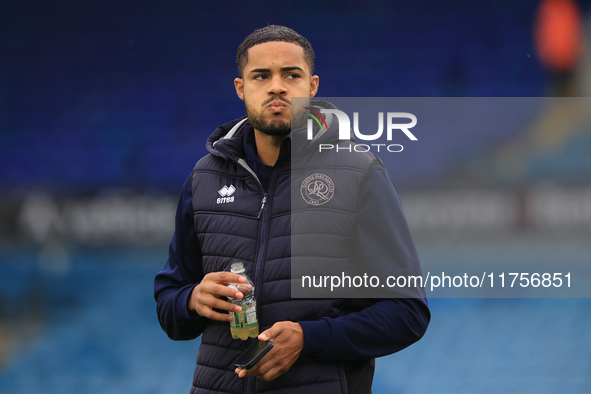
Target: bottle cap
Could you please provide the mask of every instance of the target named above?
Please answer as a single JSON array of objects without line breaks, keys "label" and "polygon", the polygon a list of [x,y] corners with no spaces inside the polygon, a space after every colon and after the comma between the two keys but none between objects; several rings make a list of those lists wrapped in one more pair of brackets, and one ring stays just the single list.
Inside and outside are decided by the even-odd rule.
[{"label": "bottle cap", "polygon": [[231,272],[237,274],[244,273],[245,271],[244,264],[241,262],[236,262],[231,264]]}]

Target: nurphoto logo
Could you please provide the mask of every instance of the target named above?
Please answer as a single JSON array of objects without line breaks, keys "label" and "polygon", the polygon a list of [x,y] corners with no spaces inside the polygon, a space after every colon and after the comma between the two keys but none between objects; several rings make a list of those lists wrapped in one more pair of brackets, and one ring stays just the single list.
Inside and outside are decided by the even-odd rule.
[{"label": "nurphoto logo", "polygon": [[[339,140],[349,140],[351,136],[351,123],[347,114],[342,111],[335,109],[320,109],[320,112],[308,107],[304,107],[308,112],[303,112],[311,117],[307,123],[307,140],[314,140],[313,129],[314,121],[322,128],[328,129],[328,125],[322,114],[333,114],[337,118],[339,125]],[[387,112],[386,117],[386,138],[388,142],[393,140],[394,131],[400,130],[409,140],[414,141],[418,140],[415,136],[409,129],[413,128],[417,123],[417,117],[411,113],[403,112]],[[358,144],[353,146],[341,147],[330,144],[319,144],[319,152],[326,150],[336,149],[337,152],[342,150],[350,152],[367,152],[373,150],[380,152],[381,147],[389,152],[402,152],[403,146],[399,144],[375,144]],[[353,112],[353,131],[357,139],[363,141],[374,141],[382,137],[384,130],[384,112],[378,112],[378,131],[372,134],[362,134],[359,129],[359,112]],[[406,123],[394,123],[394,119],[406,119],[411,121]]]}]

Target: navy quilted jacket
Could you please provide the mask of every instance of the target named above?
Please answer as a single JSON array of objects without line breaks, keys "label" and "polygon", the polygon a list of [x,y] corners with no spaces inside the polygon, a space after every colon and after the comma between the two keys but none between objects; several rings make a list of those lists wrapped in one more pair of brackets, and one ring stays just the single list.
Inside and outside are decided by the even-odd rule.
[{"label": "navy quilted jacket", "polygon": [[[155,278],[155,293],[159,321],[170,338],[177,340],[193,339],[202,334],[191,393],[317,393],[369,393],[373,374],[373,358],[396,352],[420,339],[426,330],[430,317],[426,302],[421,299],[350,300],[344,299],[292,299],[290,285],[292,258],[313,261],[321,254],[322,263],[350,269],[353,254],[370,260],[386,256],[402,266],[419,263],[393,182],[379,161],[371,155],[359,153],[347,155],[328,154],[306,163],[306,155],[291,154],[291,138],[284,139],[279,159],[269,177],[267,191],[260,183],[256,173],[248,163],[257,159],[244,148],[245,134],[253,130],[244,118],[219,127],[208,140],[209,154],[198,162],[183,188],[177,211],[175,233],[171,242],[169,260]],[[230,271],[231,262],[243,261],[248,275],[254,280],[261,331],[278,321],[298,321],[303,328],[305,343],[301,356],[288,372],[269,383],[252,378],[239,379],[229,365],[248,344],[231,338],[228,323],[212,321],[192,314],[187,310],[187,302],[193,288],[207,272]],[[335,196],[320,209],[306,202],[290,184],[298,185],[318,171],[334,181]],[[319,218],[316,223],[331,223],[334,234],[311,234],[310,229],[298,224],[307,222],[310,215]],[[389,243],[375,246],[375,231],[393,234]],[[356,192],[337,193],[345,184]],[[306,252],[292,254],[292,242],[295,249]],[[292,171],[292,158],[299,161]],[[335,135],[330,129],[325,138]],[[349,140],[333,143],[350,144]]]}]

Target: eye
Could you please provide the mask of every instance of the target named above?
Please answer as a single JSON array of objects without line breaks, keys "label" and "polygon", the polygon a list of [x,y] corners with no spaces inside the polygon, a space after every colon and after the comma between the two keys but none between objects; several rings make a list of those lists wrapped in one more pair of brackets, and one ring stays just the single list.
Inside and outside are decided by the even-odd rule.
[{"label": "eye", "polygon": [[300,75],[298,74],[292,73],[294,74],[291,74],[287,75],[287,78],[290,79],[295,79],[300,78]]},{"label": "eye", "polygon": [[263,80],[268,78],[267,76],[263,74],[255,75],[253,79],[258,80]]}]

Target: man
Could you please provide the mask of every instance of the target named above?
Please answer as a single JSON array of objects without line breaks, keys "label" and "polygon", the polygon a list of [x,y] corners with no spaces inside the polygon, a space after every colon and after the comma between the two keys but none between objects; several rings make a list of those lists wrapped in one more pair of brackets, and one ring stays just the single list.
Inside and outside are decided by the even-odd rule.
[{"label": "man", "polygon": [[[177,340],[194,339],[203,333],[191,393],[250,393],[271,391],[278,393],[369,393],[373,376],[373,359],[399,350],[422,338],[431,317],[424,299],[292,299],[290,292],[292,242],[309,244],[313,255],[330,245],[326,261],[348,267],[372,259],[393,261],[403,269],[419,263],[393,182],[377,158],[369,154],[329,155],[315,161],[309,159],[292,174],[292,161],[307,156],[292,146],[291,99],[295,97],[315,97],[320,79],[314,74],[314,53],[308,41],[293,30],[280,26],[268,26],[253,33],[239,46],[237,57],[239,76],[234,82],[237,94],[244,101],[246,116],[218,128],[207,141],[209,153],[198,162],[183,188],[177,210],[175,232],[170,247],[169,259],[154,281],[159,321],[170,338]],[[262,341],[273,340],[275,347],[250,370],[229,368],[233,361],[248,345],[231,337],[228,311],[240,311],[240,307],[226,301],[225,297],[242,298],[242,294],[226,285],[245,281],[238,275],[230,273],[230,264],[243,261],[248,276],[254,281]],[[308,198],[296,201],[303,206],[292,213],[291,177],[299,183],[319,169],[327,181],[355,185],[353,198],[325,194],[322,211]],[[297,223],[304,222],[306,214],[321,217],[325,223],[335,223],[342,235],[322,234],[308,240],[305,230],[300,231]],[[319,130],[319,141],[334,139],[336,121],[327,129]],[[373,236],[376,232],[393,235],[382,241]],[[219,198],[230,190],[231,197]]]}]

